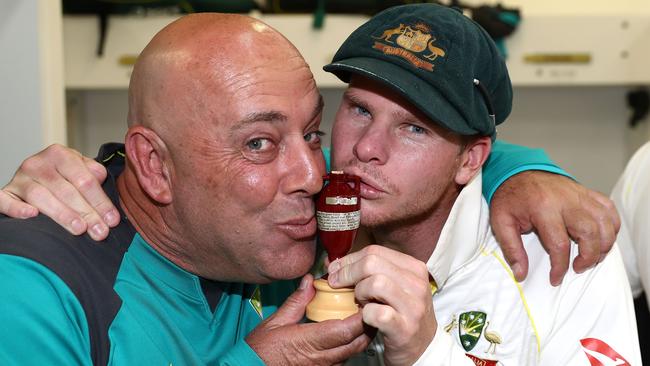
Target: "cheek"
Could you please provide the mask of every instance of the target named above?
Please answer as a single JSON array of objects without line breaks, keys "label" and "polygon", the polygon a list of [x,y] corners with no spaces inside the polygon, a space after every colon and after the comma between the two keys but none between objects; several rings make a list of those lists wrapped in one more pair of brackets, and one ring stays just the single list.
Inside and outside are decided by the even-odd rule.
[{"label": "cheek", "polygon": [[358,132],[347,120],[338,116],[333,126],[331,142],[332,146],[331,160],[333,167],[339,167],[345,165],[345,163],[349,161],[353,155],[354,146],[358,140]]},{"label": "cheek", "polygon": [[252,211],[257,212],[271,204],[278,190],[278,181],[277,176],[273,172],[266,169],[259,169],[248,167],[237,172],[229,181],[226,191],[235,204],[243,205],[244,211]]},{"label": "cheek", "polygon": [[456,166],[456,156],[450,153],[433,149],[428,149],[414,148],[412,149],[407,149],[398,156],[394,154],[391,157],[391,163],[389,169],[394,184],[399,187],[400,192],[419,191],[427,190],[427,187],[434,187],[444,185],[453,180]]}]

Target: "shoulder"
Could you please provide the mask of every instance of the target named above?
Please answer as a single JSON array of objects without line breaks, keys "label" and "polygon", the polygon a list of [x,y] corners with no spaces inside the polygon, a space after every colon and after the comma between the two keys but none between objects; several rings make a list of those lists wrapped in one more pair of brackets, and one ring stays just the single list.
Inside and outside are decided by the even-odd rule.
[{"label": "shoulder", "polygon": [[91,359],[89,352],[90,342],[86,317],[77,299],[63,282],[47,268],[29,259],[0,253],[0,288],[3,298],[0,314],[0,358],[10,363],[33,364],[89,364]]},{"label": "shoulder", "polygon": [[0,254],[5,254],[28,258],[50,269],[66,282],[75,278],[95,273],[100,276],[110,276],[116,273],[122,258],[131,241],[134,232],[128,227],[120,227],[113,229],[109,237],[103,242],[94,242],[88,235],[74,236],[47,217],[41,215],[25,220],[0,217]]},{"label": "shoulder", "polygon": [[[113,289],[115,280],[124,255],[130,244],[135,231],[126,221],[112,230],[106,241],[98,243],[86,235],[76,236],[70,234],[49,218],[40,215],[34,218],[23,220],[0,217],[0,256],[12,264],[3,270],[0,280],[5,288],[10,285],[9,275],[20,280],[11,280],[27,290],[24,297],[9,297],[3,303],[6,309],[13,311],[25,306],[21,301],[27,302],[30,295],[36,299],[28,303],[37,313],[47,309],[48,319],[57,319],[57,316],[64,316],[84,326],[89,338],[90,346],[85,348],[87,354],[89,348],[94,361],[100,363],[107,359],[110,346],[106,331],[110,325],[121,305],[121,300]],[[46,322],[39,328],[45,332],[57,326],[48,327]],[[46,304],[47,298],[60,306],[50,306]],[[83,364],[80,362],[62,362],[59,364]],[[61,337],[68,337],[58,332],[53,332]],[[72,308],[75,315],[69,315]]]}]

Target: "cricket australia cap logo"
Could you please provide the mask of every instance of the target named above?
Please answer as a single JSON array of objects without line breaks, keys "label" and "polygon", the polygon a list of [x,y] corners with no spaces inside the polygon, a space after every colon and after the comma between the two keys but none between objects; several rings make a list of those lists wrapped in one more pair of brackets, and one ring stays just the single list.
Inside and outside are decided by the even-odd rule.
[{"label": "cricket australia cap logo", "polygon": [[429,26],[423,23],[417,23],[412,25],[401,24],[397,27],[385,30],[379,37],[372,36],[374,39],[379,40],[374,42],[373,48],[383,52],[384,54],[398,56],[408,61],[416,67],[433,72],[434,65],[432,62],[438,57],[445,57],[445,51],[433,44],[437,40],[431,33]]}]

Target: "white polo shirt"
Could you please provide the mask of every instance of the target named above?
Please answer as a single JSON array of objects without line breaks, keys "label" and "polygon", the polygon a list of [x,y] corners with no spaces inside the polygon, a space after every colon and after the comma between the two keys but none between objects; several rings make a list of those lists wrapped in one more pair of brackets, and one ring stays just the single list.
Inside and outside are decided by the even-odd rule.
[{"label": "white polo shirt", "polygon": [[[521,236],[529,257],[530,268],[527,279],[521,283],[516,282],[490,229],[488,206],[481,194],[481,178],[479,174],[459,195],[443,228],[438,244],[427,264],[430,273],[438,285],[433,301],[438,327],[434,340],[416,364],[429,366],[446,365],[507,365],[512,366],[535,365],[557,366],[572,365],[641,365],[632,298],[620,254],[616,245],[602,263],[585,273],[579,275],[570,270],[559,287],[552,287],[549,282],[550,264],[549,258],[535,234]],[[349,361],[348,365],[383,365],[381,339],[377,339],[363,356]],[[577,254],[577,246],[572,245],[572,258]]]}]

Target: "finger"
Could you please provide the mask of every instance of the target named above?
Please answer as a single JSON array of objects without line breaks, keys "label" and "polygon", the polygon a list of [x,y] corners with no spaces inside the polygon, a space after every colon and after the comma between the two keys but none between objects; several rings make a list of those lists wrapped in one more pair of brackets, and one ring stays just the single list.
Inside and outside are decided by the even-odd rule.
[{"label": "finger", "polygon": [[[98,241],[103,240],[108,236],[109,228],[94,209],[88,203],[80,193],[78,189],[67,180],[63,178],[57,173],[47,178],[47,185],[41,183],[38,188],[48,189],[53,197],[58,201],[58,205],[50,201],[45,202],[50,206],[41,208],[42,212],[51,217],[56,214],[56,210],[62,210],[69,209],[75,212],[77,217],[81,219],[85,222],[86,230],[92,239]],[[38,202],[39,206],[43,204],[42,201],[32,201],[30,197],[26,199],[30,202]]]},{"label": "finger", "polygon": [[515,218],[509,215],[491,215],[491,226],[497,241],[500,245],[505,259],[510,267],[516,280],[520,282],[526,279],[528,271],[528,259],[521,237],[521,231],[520,226]]},{"label": "finger", "polygon": [[[417,286],[418,282],[424,283],[428,283],[429,274],[425,264],[422,262],[402,253],[398,253],[400,256],[393,256],[391,252],[396,252],[390,249],[376,246],[377,250],[363,250],[362,256],[355,256],[354,260],[346,260],[345,256],[340,263],[340,267],[334,271],[329,271],[328,280],[330,286],[336,288],[352,286],[369,277],[375,275],[384,275],[388,278],[398,278],[402,279],[405,289],[410,290],[412,286]],[[413,263],[406,267],[405,263]],[[335,267],[331,265],[330,268]]]},{"label": "finger", "polygon": [[356,354],[364,351],[368,346],[372,340],[373,337],[370,337],[366,334],[361,334],[352,341],[342,345],[338,347],[333,348],[326,351],[326,357],[331,360],[333,364],[344,364],[345,361]]},{"label": "finger", "polygon": [[557,286],[561,284],[564,277],[568,269],[570,253],[570,240],[564,222],[559,214],[550,214],[540,217],[533,217],[531,221],[537,232],[542,244],[550,256],[551,269],[550,276],[550,281],[553,286]]},{"label": "finger", "polygon": [[605,213],[598,216],[600,218],[599,222],[599,226],[601,234],[601,239],[600,254],[598,262],[602,262],[602,261],[613,246],[616,240],[616,236],[620,230],[621,224],[621,219],[614,202],[606,196],[596,191],[589,191],[590,196],[601,205]]},{"label": "finger", "polygon": [[287,298],[283,304],[268,320],[268,325],[271,327],[278,327],[290,324],[295,324],[301,321],[305,313],[306,307],[313,297],[315,293],[313,286],[313,278],[309,273],[302,278],[298,289],[292,295]]},{"label": "finger", "polygon": [[591,209],[587,208],[582,213],[570,215],[566,218],[569,234],[578,244],[579,252],[578,256],[574,259],[573,267],[576,272],[580,273],[596,265],[599,261],[603,252],[607,253],[609,249],[615,240],[615,230],[611,221],[605,213],[600,214],[597,212],[605,210],[603,206],[594,201],[594,205]]},{"label": "finger", "polygon": [[103,220],[105,224],[110,227],[114,227],[118,225],[120,221],[120,216],[119,212],[105,192],[101,187],[107,176],[107,171],[104,166],[93,159],[82,157],[88,171],[97,179],[97,184],[92,184],[92,187],[88,190],[80,190],[83,196]]},{"label": "finger", "polygon": [[616,233],[618,233],[620,229],[621,225],[621,219],[618,210],[617,210],[614,202],[608,197],[596,191],[588,190],[590,197],[599,202],[604,207]]},{"label": "finger", "polygon": [[24,202],[14,195],[10,193],[0,189],[0,213],[14,218],[26,219],[38,215],[38,209]]},{"label": "finger", "polygon": [[39,211],[43,214],[51,218],[57,223],[73,235],[79,235],[84,233],[87,229],[86,222],[74,211],[68,207],[58,199],[47,189],[38,184],[32,184],[27,187],[25,192],[21,192],[19,196],[24,198],[28,202],[39,202]]},{"label": "finger", "polygon": [[[79,153],[60,145],[52,145],[24,161],[12,180],[5,190],[14,194],[30,204],[36,207],[43,213],[51,217],[73,234],[78,235],[88,230],[91,237],[96,240],[103,240],[108,234],[108,227],[70,182],[85,176],[86,181],[95,181],[94,175],[87,170]],[[50,191],[45,195],[44,190]]]},{"label": "finger", "polygon": [[381,258],[407,271],[409,271],[421,276],[428,276],[428,271],[423,262],[413,257],[395,250],[378,245],[369,245],[359,251],[351,253],[342,258],[337,259],[328,266],[328,273],[336,272],[341,268],[350,266],[355,263],[370,257],[374,257]]},{"label": "finger", "polygon": [[[343,363],[351,357],[365,350],[368,346],[376,334],[376,330],[363,323],[361,314],[358,313],[343,320],[332,320],[320,323],[312,324],[308,324],[312,329],[309,333],[311,336],[305,341],[309,342],[310,346],[305,348],[311,348],[315,350],[314,354],[318,360],[326,361],[328,365],[333,364]],[[322,364],[314,359],[311,364]],[[353,324],[351,329],[347,322]]]},{"label": "finger", "polygon": [[[83,164],[79,164],[76,159],[65,160],[57,164],[57,172],[75,187],[76,191],[67,191],[68,195],[67,199],[71,199],[75,201],[71,205],[73,209],[79,209],[79,213],[84,217],[88,216],[92,222],[87,222],[90,228],[95,227],[97,218],[102,221],[102,225],[113,227],[119,223],[119,213],[100,185],[105,179],[107,174],[105,168],[100,164],[89,158],[82,157]],[[40,183],[47,186],[45,182]],[[58,191],[54,191],[55,196]]]},{"label": "finger", "polygon": [[364,324],[365,323],[380,330],[383,335],[388,338],[395,337],[402,328],[400,323],[401,321],[399,314],[395,309],[385,304],[369,303],[363,307],[362,312]]},{"label": "finger", "polygon": [[[355,297],[359,303],[363,306],[369,303],[381,303],[392,307],[400,314],[409,319],[419,319],[424,314],[431,303],[431,291],[428,281],[421,280],[417,282],[407,279],[403,276],[394,276],[379,274],[367,278],[359,282],[355,287]],[[393,280],[397,278],[399,282]]]}]

